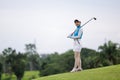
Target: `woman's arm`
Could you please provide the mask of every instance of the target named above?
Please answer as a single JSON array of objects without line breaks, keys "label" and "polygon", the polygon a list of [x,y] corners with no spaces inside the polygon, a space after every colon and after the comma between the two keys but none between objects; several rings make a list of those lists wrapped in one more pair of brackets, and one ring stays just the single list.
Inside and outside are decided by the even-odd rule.
[{"label": "woman's arm", "polygon": [[79,35],[75,36],[73,34],[68,36],[68,38],[75,39],[81,39],[83,32],[83,31],[84,30],[80,29],[78,34]]}]

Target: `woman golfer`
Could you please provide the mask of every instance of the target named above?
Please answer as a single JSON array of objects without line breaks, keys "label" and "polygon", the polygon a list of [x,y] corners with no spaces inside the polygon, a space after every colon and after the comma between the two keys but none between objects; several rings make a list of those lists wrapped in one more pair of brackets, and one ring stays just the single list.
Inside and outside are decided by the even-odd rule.
[{"label": "woman golfer", "polygon": [[74,20],[74,24],[75,22],[76,27],[75,31],[68,36],[68,38],[70,38],[74,40],[73,48],[74,54],[74,56],[75,60],[73,70],[72,68],[71,72],[75,72],[83,70],[82,69],[81,62],[80,53],[82,48],[80,40],[81,40],[83,33],[82,29],[81,28],[81,21],[77,20]]}]

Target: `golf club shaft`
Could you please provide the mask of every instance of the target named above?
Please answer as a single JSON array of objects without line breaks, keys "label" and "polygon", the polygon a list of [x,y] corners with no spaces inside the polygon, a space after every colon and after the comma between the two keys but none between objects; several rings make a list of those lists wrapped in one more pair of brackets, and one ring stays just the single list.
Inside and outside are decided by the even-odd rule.
[{"label": "golf club shaft", "polygon": [[[94,19],[95,20],[97,19],[94,17],[92,18],[82,25],[81,28],[89,22]],[[73,34],[75,31],[72,33]]]},{"label": "golf club shaft", "polygon": [[80,27],[82,27],[95,18],[92,18],[89,20]]}]

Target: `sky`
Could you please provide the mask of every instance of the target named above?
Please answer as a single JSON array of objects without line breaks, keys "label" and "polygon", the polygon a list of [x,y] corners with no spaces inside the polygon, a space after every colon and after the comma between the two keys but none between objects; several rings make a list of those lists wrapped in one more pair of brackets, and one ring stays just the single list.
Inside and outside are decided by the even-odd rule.
[{"label": "sky", "polygon": [[35,43],[37,47],[37,51],[40,53],[50,53],[57,52],[62,53],[68,50],[73,48],[73,40],[67,38],[68,35],[76,28],[74,24],[74,19],[79,19],[82,23],[82,24],[88,20],[93,17],[96,17],[97,19],[96,21],[92,21],[85,26],[83,28],[84,34],[81,42],[83,47],[85,47],[97,50],[99,46],[106,42],[110,40],[114,42],[120,43],[120,4],[120,0],[0,0],[0,52],[2,52],[5,48],[12,47],[12,48],[17,50],[18,51],[24,52],[25,48],[25,44],[34,43]]}]

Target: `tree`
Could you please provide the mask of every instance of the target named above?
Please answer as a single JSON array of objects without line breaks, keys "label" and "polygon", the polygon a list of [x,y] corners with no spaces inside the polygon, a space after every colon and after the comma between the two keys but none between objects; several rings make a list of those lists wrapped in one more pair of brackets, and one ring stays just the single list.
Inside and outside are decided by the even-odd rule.
[{"label": "tree", "polygon": [[10,71],[11,67],[9,63],[7,63],[8,59],[7,61],[9,54],[11,54],[13,51],[14,50],[10,47],[9,47],[5,49],[1,52],[3,53],[1,59],[2,59],[3,69],[4,74],[5,73],[9,73],[11,76],[11,69]]},{"label": "tree", "polygon": [[93,68],[97,66],[97,59],[99,55],[98,54],[95,50],[90,49],[86,48],[83,48],[81,52],[81,56],[82,64],[83,69],[88,69]]},{"label": "tree", "polygon": [[27,62],[28,61],[27,67],[29,67],[26,69],[31,70],[38,70],[39,68],[39,63],[40,65],[39,61],[40,63],[39,59],[40,61],[40,57],[38,53],[37,52],[36,45],[34,44],[26,44],[25,47],[25,52],[27,55],[27,60],[28,58]]},{"label": "tree", "polygon": [[36,45],[34,44],[33,44],[29,43],[31,44],[26,44],[25,47],[25,51],[30,54],[34,54],[37,53]]},{"label": "tree", "polygon": [[12,64],[12,69],[14,73],[17,77],[17,80],[21,80],[24,75],[25,68],[26,64],[26,55],[22,54],[23,53],[19,53],[15,55],[14,54],[14,58],[15,58]]},{"label": "tree", "polygon": [[1,80],[2,74],[2,63],[0,63],[0,80]]},{"label": "tree", "polygon": [[7,55],[6,63],[8,63],[11,68],[11,71],[14,72],[15,76],[16,74],[17,80],[21,80],[24,74],[26,63],[26,54],[23,54],[19,52],[18,54],[16,51],[17,50],[12,50],[10,54]]},{"label": "tree", "polygon": [[67,72],[71,70],[73,66],[74,61],[73,52],[74,51],[70,50],[60,55],[56,52],[52,54],[47,55],[47,57],[43,57],[42,59],[43,59],[41,64],[40,75],[41,76],[45,76],[53,74],[62,73],[63,72]]},{"label": "tree", "polygon": [[99,46],[98,50],[99,48],[100,52],[100,55],[102,60],[105,60],[102,62],[106,64],[107,62],[107,65],[116,64],[117,62],[117,56],[119,53],[118,54],[118,49],[117,45],[119,44],[115,43],[111,42],[113,41],[108,41],[108,43],[103,44],[105,45]]},{"label": "tree", "polygon": [[3,65],[3,71],[5,74],[6,72],[9,77],[10,80],[12,77],[13,72],[12,74],[12,68],[9,62],[8,58],[11,53],[12,55],[12,53],[14,50],[10,47],[7,48],[2,51],[2,53],[1,60],[2,58],[1,62]]}]

